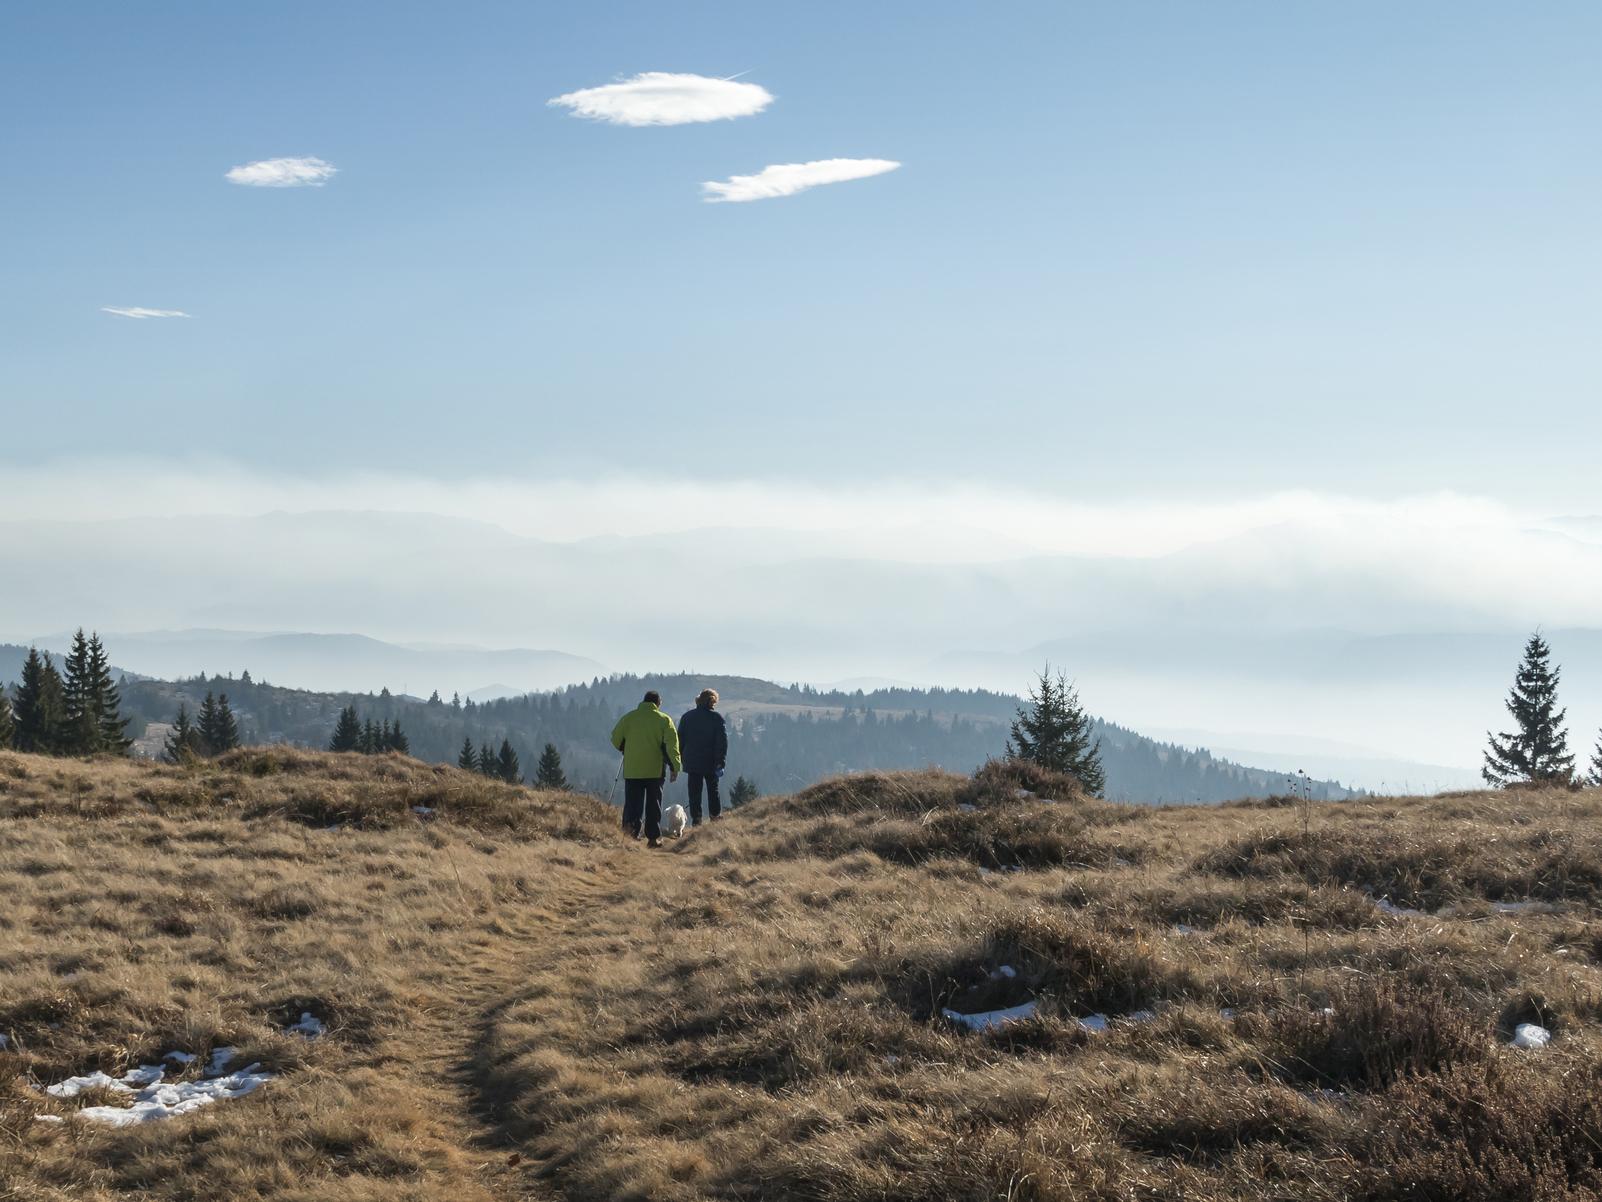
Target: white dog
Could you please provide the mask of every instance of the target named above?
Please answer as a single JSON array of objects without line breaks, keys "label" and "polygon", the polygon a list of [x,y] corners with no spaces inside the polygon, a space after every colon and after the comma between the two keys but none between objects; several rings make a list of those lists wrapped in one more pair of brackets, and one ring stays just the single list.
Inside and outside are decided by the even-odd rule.
[{"label": "white dog", "polygon": [[687,819],[687,813],[684,807],[678,803],[667,808],[663,818],[664,832],[675,839],[680,838],[686,829]]}]

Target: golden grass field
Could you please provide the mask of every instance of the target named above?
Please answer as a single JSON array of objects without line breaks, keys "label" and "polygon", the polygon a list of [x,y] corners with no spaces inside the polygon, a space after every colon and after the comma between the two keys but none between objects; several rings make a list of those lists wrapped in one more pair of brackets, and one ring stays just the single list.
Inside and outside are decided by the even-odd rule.
[{"label": "golden grass field", "polygon": [[[1172,1199],[1563,1200],[1602,1197],[1602,793],[1509,792],[1333,803],[1146,809],[1080,799],[1064,780],[994,766],[970,780],[931,772],[851,777],[753,804],[657,853],[619,839],[612,812],[589,798],[526,791],[409,760],[248,749],[196,768],[0,756],[0,1136],[0,1199],[313,1199]],[[101,1098],[53,1099],[34,1086],[98,1068],[116,1074],[174,1047],[203,1055],[227,1043],[279,1075],[253,1095],[130,1129],[70,1117]],[[964,1031],[945,1017],[1034,1002],[1034,1016],[988,1033]],[[1554,1038],[1538,1051],[1508,1045],[1518,1023],[1540,1022]],[[329,1024],[314,1042],[282,1030],[302,1010]]]}]

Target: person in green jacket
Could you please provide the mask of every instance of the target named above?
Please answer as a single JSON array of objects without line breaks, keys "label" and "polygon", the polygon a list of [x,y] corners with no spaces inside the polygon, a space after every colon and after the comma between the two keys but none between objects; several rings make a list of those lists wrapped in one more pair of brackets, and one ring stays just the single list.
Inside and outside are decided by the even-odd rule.
[{"label": "person in green jacket", "polygon": [[644,832],[652,849],[660,846],[661,803],[664,781],[670,771],[675,782],[682,767],[677,730],[671,717],[660,710],[660,694],[652,690],[645,693],[642,703],[619,720],[611,734],[612,745],[623,754],[622,771],[625,783],[622,826],[635,840],[640,837],[643,817]]}]

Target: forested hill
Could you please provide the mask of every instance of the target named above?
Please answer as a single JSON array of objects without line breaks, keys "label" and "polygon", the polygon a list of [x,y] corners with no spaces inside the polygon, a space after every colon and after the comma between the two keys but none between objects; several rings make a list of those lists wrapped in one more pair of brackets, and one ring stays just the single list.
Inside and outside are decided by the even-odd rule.
[{"label": "forested hill", "polygon": [[[677,718],[702,687],[718,688],[730,727],[729,774],[746,776],[764,793],[788,793],[829,775],[850,771],[938,766],[963,773],[1002,753],[1018,698],[981,690],[882,689],[869,692],[832,692],[741,677],[670,675],[610,677],[556,691],[484,703],[375,694],[323,693],[283,688],[255,681],[246,673],[172,682],[124,677],[122,693],[133,734],[149,723],[170,722],[182,703],[193,713],[208,690],[228,694],[246,742],[283,742],[326,747],[340,709],[353,704],[362,720],[401,722],[413,755],[429,761],[454,762],[465,738],[496,747],[509,740],[529,775],[545,742],[556,744],[571,784],[606,795],[618,762],[607,740],[615,719],[652,687],[662,693],[665,708]],[[1099,723],[1109,797],[1144,802],[1207,802],[1285,792],[1284,774],[1254,769],[1151,740],[1113,724]],[[0,679],[15,679],[24,649],[0,646]],[[1334,800],[1352,794],[1335,782],[1313,782],[1314,796]]]}]

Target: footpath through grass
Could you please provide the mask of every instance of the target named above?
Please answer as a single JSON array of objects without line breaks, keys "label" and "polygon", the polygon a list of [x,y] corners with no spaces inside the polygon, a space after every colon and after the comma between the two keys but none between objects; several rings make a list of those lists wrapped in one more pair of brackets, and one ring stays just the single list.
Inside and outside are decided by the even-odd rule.
[{"label": "footpath through grass", "polygon": [[[502,1199],[1141,1199],[1578,1200],[1602,1193],[1602,794],[1512,793],[1353,803],[1149,810],[1081,799],[1067,781],[1015,770],[856,776],[754,804],[658,853],[618,842],[614,812],[589,799],[519,790],[405,759],[246,751],[197,770],[0,756],[0,1199],[349,1199],[420,1202]],[[169,1066],[167,1081],[194,1083],[221,1046],[272,1077],[256,1092],[178,1117],[122,1129],[82,1119],[81,1108],[128,1101],[103,1084],[60,1098],[40,1088],[99,1070],[114,1079],[175,1049],[199,1059]],[[1510,1043],[1526,1023],[1551,1033],[1541,1050]],[[327,1028],[317,1039],[293,1029],[305,1013]]]}]

